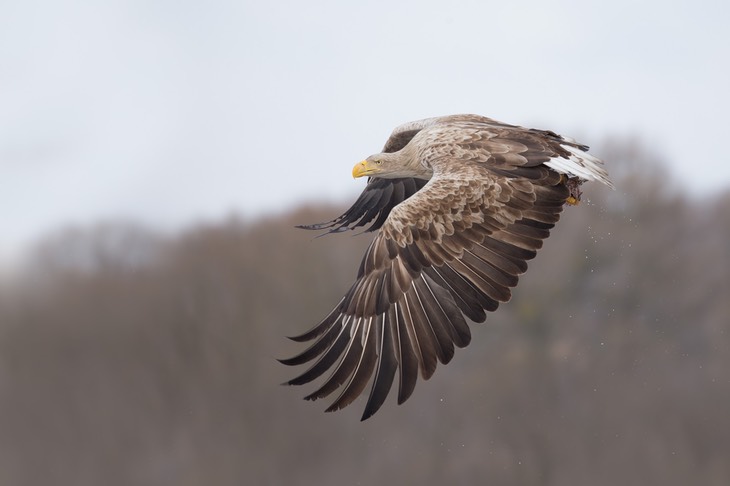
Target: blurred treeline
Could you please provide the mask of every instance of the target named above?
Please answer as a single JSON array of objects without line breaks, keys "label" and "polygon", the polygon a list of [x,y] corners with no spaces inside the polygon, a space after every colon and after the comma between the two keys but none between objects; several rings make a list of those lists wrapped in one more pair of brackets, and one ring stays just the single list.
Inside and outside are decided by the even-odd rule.
[{"label": "blurred treeline", "polygon": [[63,230],[39,244],[24,272],[0,288],[0,485],[138,485],[357,484],[730,485],[730,192],[689,199],[655,159],[635,143],[609,141],[599,153],[607,162],[619,190],[586,185],[583,205],[569,209],[515,291],[514,299],[473,329],[474,340],[428,382],[420,381],[411,400],[398,408],[392,395],[377,416],[360,424],[363,400],[336,414],[322,414],[326,404],[299,400],[308,390],[278,385],[297,372],[274,361],[301,348],[283,338],[312,326],[336,303],[353,278],[369,236],[334,235],[319,239],[292,226],[332,218],[342,207],[309,208],[255,222],[237,219],[195,228],[173,239],[127,222]]}]

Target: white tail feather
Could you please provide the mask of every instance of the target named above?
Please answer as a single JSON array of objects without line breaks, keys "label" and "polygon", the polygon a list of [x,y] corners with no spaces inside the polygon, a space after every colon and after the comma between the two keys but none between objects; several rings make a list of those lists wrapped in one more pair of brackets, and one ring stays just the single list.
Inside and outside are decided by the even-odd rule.
[{"label": "white tail feather", "polygon": [[571,154],[568,158],[560,157],[556,157],[545,163],[549,167],[561,173],[588,181],[598,181],[612,188],[614,187],[612,183],[609,179],[606,171],[603,167],[603,163],[600,159],[576,147],[568,145],[560,145]]}]

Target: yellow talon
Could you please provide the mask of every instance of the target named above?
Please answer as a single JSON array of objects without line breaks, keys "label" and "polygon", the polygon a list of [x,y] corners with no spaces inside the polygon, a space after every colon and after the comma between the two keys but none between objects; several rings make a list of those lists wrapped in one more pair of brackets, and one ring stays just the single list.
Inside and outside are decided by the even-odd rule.
[{"label": "yellow talon", "polygon": [[569,196],[566,201],[568,205],[578,205],[579,201],[579,200],[572,196]]}]

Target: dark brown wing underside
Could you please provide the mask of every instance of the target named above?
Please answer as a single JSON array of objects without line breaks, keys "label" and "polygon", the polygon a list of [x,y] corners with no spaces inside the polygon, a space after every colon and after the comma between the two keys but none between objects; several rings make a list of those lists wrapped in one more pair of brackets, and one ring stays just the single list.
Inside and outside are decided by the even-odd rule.
[{"label": "dark brown wing underside", "polygon": [[364,231],[375,231],[381,227],[392,209],[397,205],[414,194],[426,184],[426,180],[407,178],[393,179],[371,178],[361,194],[352,206],[342,215],[330,221],[316,224],[296,226],[299,228],[311,230],[328,230],[326,234],[337,233],[358,228],[373,222]]}]

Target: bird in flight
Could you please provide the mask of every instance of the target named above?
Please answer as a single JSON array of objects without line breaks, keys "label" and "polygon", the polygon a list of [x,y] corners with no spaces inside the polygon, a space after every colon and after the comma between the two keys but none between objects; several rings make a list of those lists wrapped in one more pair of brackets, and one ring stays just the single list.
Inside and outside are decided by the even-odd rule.
[{"label": "bird in flight", "polygon": [[368,225],[366,231],[377,231],[362,260],[354,283],[331,312],[313,328],[290,339],[313,343],[297,355],[280,361],[287,365],[312,364],[302,373],[285,384],[298,385],[309,383],[331,370],[327,379],[305,399],[321,399],[341,389],[328,411],[339,410],[354,401],[371,382],[369,394],[361,421],[371,417],[384,402],[397,375],[398,381],[397,402],[402,405],[412,394],[419,374],[429,380],[439,363],[447,364],[453,357],[455,348],[470,344],[469,322],[485,322],[487,312],[495,311],[500,303],[508,301],[519,278],[558,220],[565,204],[576,205],[581,197],[580,185],[585,181],[597,181],[613,188],[601,161],[587,152],[588,147],[550,131],[524,128],[476,115],[453,115],[415,121],[401,125],[392,132],[381,153],[373,155],[353,166],[353,177],[369,177],[365,189],[350,209],[332,221],[301,227],[335,233]]}]

